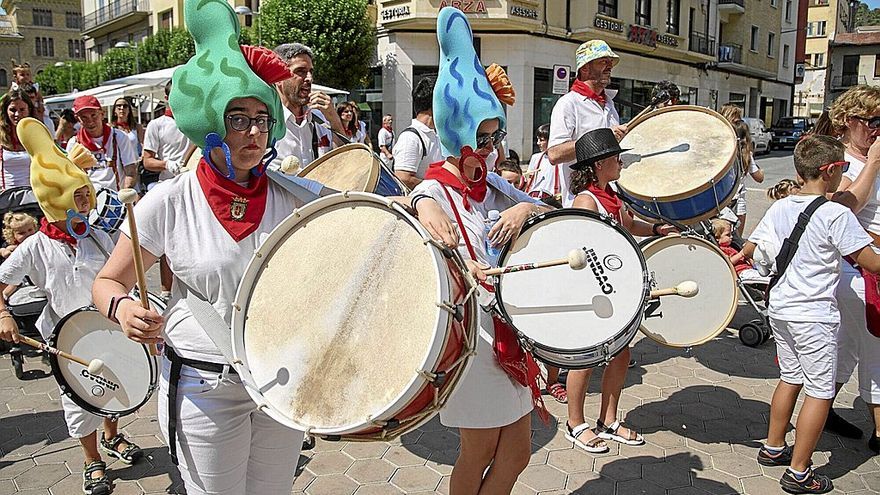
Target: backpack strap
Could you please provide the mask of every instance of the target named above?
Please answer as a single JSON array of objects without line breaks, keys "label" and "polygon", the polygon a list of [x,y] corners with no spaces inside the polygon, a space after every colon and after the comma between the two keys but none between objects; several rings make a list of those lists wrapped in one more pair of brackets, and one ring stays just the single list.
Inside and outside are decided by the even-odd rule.
[{"label": "backpack strap", "polygon": [[401,135],[406,132],[410,132],[416,135],[418,139],[421,146],[422,152],[422,160],[426,158],[427,154],[427,150],[426,145],[423,139],[421,134],[418,130],[413,127],[408,127],[401,131]]},{"label": "backpack strap", "polygon": [[800,239],[810,219],[816,210],[822,205],[828,201],[824,196],[819,196],[808,205],[804,211],[799,214],[797,223],[789,237],[785,239],[775,260],[776,266],[776,272],[770,280],[767,291],[768,296],[772,289],[778,282],[792,260],[797,250]]}]

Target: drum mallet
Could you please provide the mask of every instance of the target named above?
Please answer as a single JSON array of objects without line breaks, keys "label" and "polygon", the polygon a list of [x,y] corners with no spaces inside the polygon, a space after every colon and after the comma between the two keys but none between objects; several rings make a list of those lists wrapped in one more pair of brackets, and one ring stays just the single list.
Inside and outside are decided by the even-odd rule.
[{"label": "drum mallet", "polygon": [[[134,213],[134,202],[137,200],[138,194],[135,190],[129,188],[118,191],[118,199],[125,204],[127,212],[127,217],[130,233],[130,237],[135,265],[138,290],[141,304],[143,308],[149,310],[150,306],[148,296],[146,279],[142,256]],[[151,355],[158,356],[159,352],[155,344],[149,344],[149,350]]]},{"label": "drum mallet", "polygon": [[587,266],[587,257],[586,252],[582,249],[574,249],[568,253],[568,257],[548,261],[532,263],[528,263],[488,269],[483,272],[488,276],[493,276],[522,271],[568,264],[574,270],[580,270]]},{"label": "drum mallet", "polygon": [[284,158],[281,164],[280,169],[281,172],[286,175],[295,175],[299,172],[301,165],[300,159],[297,156],[291,155],[285,158]]},{"label": "drum mallet", "polygon": [[684,281],[673,287],[661,289],[652,290],[649,296],[653,299],[661,296],[676,295],[689,298],[697,295],[699,291],[699,287],[697,283],[693,281]]},{"label": "drum mallet", "polygon": [[47,353],[56,355],[82,365],[87,368],[88,372],[93,375],[100,373],[104,366],[103,360],[97,359],[93,359],[89,361],[60,350],[49,345],[23,335],[19,335],[19,341],[24,343],[30,346],[41,350]]}]

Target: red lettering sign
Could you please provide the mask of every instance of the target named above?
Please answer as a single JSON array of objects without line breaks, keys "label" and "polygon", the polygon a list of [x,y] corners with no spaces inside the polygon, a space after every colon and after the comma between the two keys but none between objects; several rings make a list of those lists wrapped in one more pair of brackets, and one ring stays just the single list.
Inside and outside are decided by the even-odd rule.
[{"label": "red lettering sign", "polygon": [[439,6],[440,9],[449,6],[456,8],[466,13],[486,13],[487,11],[484,2],[481,0],[442,0]]},{"label": "red lettering sign", "polygon": [[656,47],[658,33],[654,30],[641,26],[631,24],[628,36],[628,41],[641,44],[652,47]]}]

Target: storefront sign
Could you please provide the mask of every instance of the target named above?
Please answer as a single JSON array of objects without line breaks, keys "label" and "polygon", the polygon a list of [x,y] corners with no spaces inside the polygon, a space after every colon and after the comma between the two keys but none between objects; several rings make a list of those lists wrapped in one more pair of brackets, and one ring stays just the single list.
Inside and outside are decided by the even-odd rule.
[{"label": "storefront sign", "polygon": [[659,34],[657,37],[657,43],[665,45],[672,47],[678,47],[679,43],[678,38],[672,35],[668,34]]},{"label": "storefront sign", "polygon": [[628,41],[645,45],[646,46],[655,47],[658,43],[666,46],[677,47],[679,43],[677,37],[667,34],[660,34],[655,30],[647,27],[631,24],[628,34]]},{"label": "storefront sign", "polygon": [[624,24],[616,20],[609,18],[604,17],[597,15],[594,19],[594,27],[601,29],[620,33],[624,33]]},{"label": "storefront sign", "polygon": [[486,13],[487,10],[483,1],[481,0],[472,1],[466,0],[442,0],[439,6],[440,9],[449,6],[456,8],[465,13]]},{"label": "storefront sign", "polygon": [[539,19],[539,13],[537,10],[519,6],[513,5],[510,8],[510,14],[514,16],[522,17],[532,19]]},{"label": "storefront sign", "polygon": [[566,65],[554,65],[553,70],[553,78],[552,93],[561,95],[566,94],[569,90],[569,86],[571,67]]},{"label": "storefront sign", "polygon": [[384,9],[381,13],[381,17],[382,21],[389,21],[400,18],[410,16],[410,6],[406,5],[408,6],[403,6]]}]

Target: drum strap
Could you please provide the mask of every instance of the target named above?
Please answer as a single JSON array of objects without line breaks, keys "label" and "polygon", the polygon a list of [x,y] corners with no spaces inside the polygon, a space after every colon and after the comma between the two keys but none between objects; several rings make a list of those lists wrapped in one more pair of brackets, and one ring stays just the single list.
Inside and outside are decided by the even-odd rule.
[{"label": "drum strap", "polygon": [[785,239],[775,260],[776,268],[776,272],[772,277],[768,285],[767,292],[768,301],[771,290],[778,282],[792,260],[797,250],[800,239],[810,219],[814,213],[820,206],[828,201],[824,196],[819,196],[809,204],[804,211],[799,214],[797,223],[789,237]]}]

